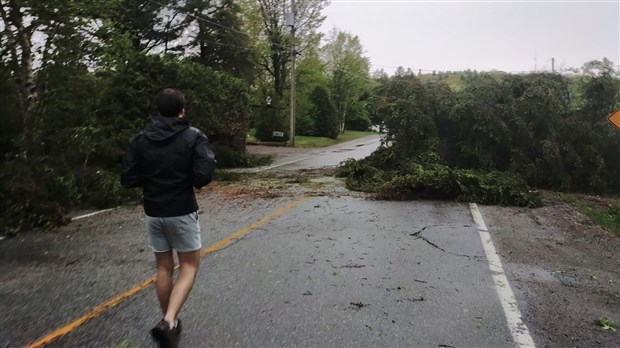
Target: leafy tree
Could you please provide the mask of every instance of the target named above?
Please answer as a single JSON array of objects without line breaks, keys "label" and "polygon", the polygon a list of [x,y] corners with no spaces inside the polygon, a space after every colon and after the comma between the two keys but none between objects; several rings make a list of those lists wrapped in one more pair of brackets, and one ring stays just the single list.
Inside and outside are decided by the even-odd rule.
[{"label": "leafy tree", "polygon": [[376,91],[380,99],[378,103],[377,112],[383,120],[388,131],[386,140],[394,143],[400,158],[411,158],[423,152],[436,150],[437,136],[437,129],[432,117],[432,109],[424,85],[412,74],[399,76],[394,76],[383,86]]},{"label": "leafy tree", "polygon": [[[243,3],[245,15],[254,39],[261,48],[261,56],[258,61],[260,65],[270,78],[270,83],[275,94],[280,98],[284,96],[286,83],[289,72],[289,66],[291,51],[291,28],[287,26],[285,19],[287,12],[291,12],[290,6],[287,2],[278,0],[248,0]],[[297,52],[303,52],[310,38],[315,35],[316,31],[325,18],[320,13],[328,2],[324,0],[297,1],[294,11],[295,15],[295,43]]]},{"label": "leafy tree", "polygon": [[620,106],[619,98],[620,88],[620,80],[613,77],[608,72],[604,72],[599,77],[593,78],[586,78],[582,85],[584,104],[581,109],[584,115],[592,125],[597,125],[605,124],[608,116],[616,109]]},{"label": "leafy tree", "polygon": [[363,56],[363,50],[358,37],[335,29],[329,35],[327,44],[322,48],[323,58],[328,67],[328,73],[333,100],[337,111],[340,125],[340,132],[344,131],[347,124],[360,124],[368,126],[370,121],[366,108],[364,96],[372,89],[373,82],[369,77],[369,60]]},{"label": "leafy tree", "polygon": [[[19,111],[22,124],[28,122],[31,111],[34,109],[37,100],[36,85],[34,74],[34,65],[33,38],[34,32],[45,26],[45,21],[37,12],[38,8],[32,8],[36,3],[31,4],[27,2],[23,3],[23,7],[13,1],[3,0],[0,4],[0,18],[2,19],[0,35],[0,40],[1,46],[0,55],[3,65],[7,65],[12,76],[18,98]],[[26,20],[32,18],[30,22]]]},{"label": "leafy tree", "polygon": [[[227,154],[243,151],[249,119],[248,84],[231,75],[243,76],[240,70],[236,70],[234,59],[219,51],[216,71],[202,63],[170,54],[180,43],[177,39],[185,15],[174,12],[180,5],[174,1],[104,1],[98,2],[67,0],[32,1],[5,0],[0,2],[0,40],[2,53],[0,69],[0,109],[4,118],[0,142],[2,149],[1,173],[2,181],[0,220],[11,234],[25,228],[54,226],[63,222],[66,208],[78,205],[101,208],[136,198],[135,192],[122,189],[118,179],[119,166],[129,136],[141,128],[155,112],[154,97],[161,88],[174,87],[181,89],[188,98],[187,113],[193,124],[204,129],[215,144],[227,148]],[[226,25],[235,26],[234,5],[225,1],[220,3],[226,11],[215,13],[230,21]],[[161,56],[146,53],[160,51]]]},{"label": "leafy tree", "polygon": [[618,77],[618,73],[615,69],[613,62],[607,58],[603,58],[601,61],[597,60],[593,60],[585,63],[582,68],[582,72],[587,76],[597,76],[606,75]]},{"label": "leafy tree", "polygon": [[453,146],[448,145],[451,162],[460,167],[478,169],[482,168],[495,167],[501,170],[508,169],[510,161],[510,138],[509,117],[511,99],[510,90],[493,76],[487,75],[472,75],[465,87],[458,95],[458,99],[453,115],[449,121],[454,125],[451,129],[459,142],[452,142]]},{"label": "leafy tree", "polygon": [[397,163],[392,167],[399,167],[412,160],[424,163],[444,163],[452,167],[471,169],[479,171],[507,171],[519,174],[531,186],[551,189],[602,192],[620,192],[620,166],[616,158],[620,144],[620,134],[604,119],[619,102],[620,81],[605,74],[589,78],[581,87],[582,102],[575,103],[571,92],[569,79],[557,74],[508,75],[478,73],[464,75],[458,91],[454,91],[442,82],[441,75],[425,83],[403,69],[400,73],[383,81],[373,97],[373,112],[388,128],[387,140],[395,144],[388,150]]},{"label": "leafy tree", "polygon": [[296,131],[297,135],[327,136],[327,134],[322,134],[319,130],[321,121],[316,118],[316,106],[313,102],[311,95],[317,87],[327,87],[329,82],[325,72],[326,68],[325,64],[320,60],[318,44],[320,43],[318,35],[314,40],[315,44],[307,47],[302,57],[296,70],[297,74],[296,97]]},{"label": "leafy tree", "polygon": [[[21,133],[20,148],[25,154],[32,131],[31,119],[39,100],[39,83],[36,76],[36,56],[44,65],[50,62],[66,59],[72,61],[80,60],[83,56],[79,46],[83,37],[79,32],[79,28],[83,27],[84,23],[80,15],[83,4],[79,1],[72,2],[65,0],[53,0],[44,2],[29,0],[16,1],[2,0],[0,4],[0,62],[7,67],[14,84],[18,103],[19,124],[24,128]],[[64,49],[70,41],[74,57],[61,56],[57,53]]]}]

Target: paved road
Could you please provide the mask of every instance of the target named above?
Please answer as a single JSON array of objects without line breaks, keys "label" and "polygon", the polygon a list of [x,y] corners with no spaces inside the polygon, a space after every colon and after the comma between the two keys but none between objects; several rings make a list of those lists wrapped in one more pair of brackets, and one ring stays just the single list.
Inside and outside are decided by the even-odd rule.
[{"label": "paved road", "polygon": [[[274,198],[234,198],[216,190],[201,196],[203,238],[206,254],[193,291],[182,313],[184,324],[182,347],[412,347],[515,347],[495,285],[497,272],[491,273],[470,207],[465,204],[434,202],[384,202],[349,196],[291,194]],[[133,287],[149,280],[153,273],[152,255],[145,247],[142,212],[136,208],[126,207],[75,222],[53,234],[32,233],[0,243],[0,304],[5,315],[0,319],[0,346],[16,347],[31,343],[58,328],[66,328],[49,347],[152,347],[148,330],[160,317],[152,285],[145,285],[143,290]],[[318,156],[287,164],[286,168],[312,167],[322,163]],[[357,152],[332,148],[327,152],[334,164],[338,157]],[[361,146],[345,144],[342,149],[360,149],[375,145],[366,139]],[[94,308],[83,324],[65,327]],[[206,249],[220,242],[221,249],[212,251]],[[109,301],[120,294],[119,304]]]},{"label": "paved road", "polygon": [[348,142],[324,148],[309,149],[261,146],[248,146],[248,152],[259,154],[270,154],[274,159],[274,163],[270,166],[254,168],[249,171],[263,171],[276,168],[283,168],[289,170],[318,168],[332,166],[336,166],[341,162],[349,158],[356,159],[360,159],[366,157],[380,146],[381,138],[379,135],[373,135]]}]

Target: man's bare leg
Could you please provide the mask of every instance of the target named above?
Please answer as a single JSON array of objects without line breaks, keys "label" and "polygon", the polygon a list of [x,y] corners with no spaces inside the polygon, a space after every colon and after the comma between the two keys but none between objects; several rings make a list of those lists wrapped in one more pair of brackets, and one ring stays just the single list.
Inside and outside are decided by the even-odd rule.
[{"label": "man's bare leg", "polygon": [[173,281],[174,261],[172,250],[164,252],[155,252],[156,262],[156,292],[163,314],[166,314],[172,290],[174,285]]},{"label": "man's bare leg", "polygon": [[169,299],[165,313],[164,320],[172,327],[174,326],[179,312],[187,298],[193,286],[200,262],[200,250],[191,252],[177,253],[180,265],[180,272],[170,294]]}]

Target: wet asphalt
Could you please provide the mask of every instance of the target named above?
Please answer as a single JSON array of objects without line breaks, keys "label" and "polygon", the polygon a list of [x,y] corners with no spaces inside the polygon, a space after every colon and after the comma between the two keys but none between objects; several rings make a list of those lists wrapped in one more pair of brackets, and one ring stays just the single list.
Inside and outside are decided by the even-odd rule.
[{"label": "wet asphalt", "polygon": [[[207,247],[283,208],[290,208],[266,222],[229,246],[204,257],[194,288],[181,313],[184,329],[180,347],[514,347],[496,292],[472,216],[466,204],[438,202],[385,202],[345,196],[311,196],[296,206],[290,205],[301,197],[294,192],[285,197],[246,199],[206,192],[200,199],[203,246]],[[0,242],[0,347],[22,347],[79,318],[90,310],[153,276],[153,257],[146,243],[140,207],[123,207],[69,225],[54,233],[33,232]],[[152,284],[46,346],[53,347],[156,347],[147,332],[161,317]],[[317,156],[287,166],[304,166],[303,161],[319,161]],[[350,151],[330,152],[339,155]]]}]

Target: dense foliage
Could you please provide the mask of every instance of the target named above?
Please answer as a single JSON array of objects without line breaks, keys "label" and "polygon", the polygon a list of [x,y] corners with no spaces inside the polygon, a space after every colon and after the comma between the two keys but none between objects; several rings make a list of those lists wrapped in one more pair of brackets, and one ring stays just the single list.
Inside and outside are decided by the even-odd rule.
[{"label": "dense foliage", "polygon": [[375,192],[385,198],[444,197],[500,204],[536,205],[538,201],[530,196],[528,187],[616,194],[620,192],[620,134],[607,120],[608,115],[620,105],[620,81],[604,71],[597,76],[569,78],[557,74],[497,75],[473,73],[462,75],[460,88],[456,91],[442,81],[423,81],[411,73],[403,72],[383,81],[382,85],[375,91],[373,108],[388,130],[386,142],[392,145],[357,163],[347,163],[341,170],[351,188]]},{"label": "dense foliage", "polygon": [[[0,216],[1,234],[37,227],[52,227],[64,221],[68,209],[106,207],[138,199],[139,192],[123,189],[119,182],[120,165],[128,138],[143,127],[155,115],[154,98],[158,91],[167,87],[179,88],[187,97],[186,114],[192,125],[204,130],[215,147],[220,167],[255,165],[258,160],[244,153],[246,136],[252,117],[261,117],[251,106],[262,87],[274,82],[257,62],[265,47],[263,30],[245,24],[259,21],[250,4],[225,1],[115,1],[55,0],[42,2],[33,0],[13,1],[1,0],[0,5],[0,108],[3,120],[0,136],[1,155],[0,160]],[[322,20],[319,12],[325,2],[313,1],[304,8],[309,26],[299,34],[301,38],[315,35],[313,31]],[[288,59],[278,62],[277,87],[280,92],[285,88]],[[281,30],[278,37],[284,45],[290,43],[290,33]],[[280,2],[262,2],[264,6],[281,6]],[[288,57],[286,50],[281,50],[281,57]]]},{"label": "dense foliage", "polygon": [[[2,225],[17,229],[50,224],[59,219],[66,208],[79,206],[102,207],[118,204],[129,199],[136,199],[138,193],[123,189],[118,182],[121,161],[128,138],[143,127],[155,113],[153,97],[164,86],[174,86],[184,91],[188,100],[186,113],[193,125],[205,130],[210,140],[220,147],[238,151],[243,150],[248,121],[247,88],[240,80],[194,62],[140,55],[115,71],[67,71],[63,66],[48,66],[38,74],[46,77],[47,84],[38,91],[38,104],[30,119],[32,131],[28,134],[27,147],[11,146],[5,148],[2,175]],[[236,156],[222,156],[223,165],[235,163]],[[205,78],[213,83],[208,85],[204,83]],[[19,135],[13,135],[13,139],[19,140]],[[52,210],[59,214],[49,214]]]},{"label": "dense foliage", "polygon": [[445,199],[488,204],[525,206],[530,207],[537,207],[542,204],[538,193],[530,191],[524,180],[518,174],[497,171],[487,172],[468,169],[455,169],[436,162],[432,155],[408,160],[395,158],[391,148],[382,148],[367,158],[359,161],[351,160],[342,163],[338,170],[337,176],[346,177],[346,184],[349,189],[366,192],[374,192],[377,199],[398,200],[423,199]]},{"label": "dense foliage", "polygon": [[539,188],[603,192],[620,192],[619,133],[604,120],[618,105],[619,82],[612,74],[613,63],[607,60],[589,62],[583,67],[584,77],[570,78],[555,74],[518,76],[505,74],[443,73],[417,77],[401,68],[392,78],[380,72],[371,77],[369,61],[357,36],[334,29],[325,39],[318,33],[326,0],[311,0],[296,3],[294,27],[285,21],[292,2],[276,0],[161,0],[155,1],[117,0],[0,0],[0,109],[3,125],[0,129],[0,224],[5,234],[36,227],[52,227],[64,222],[67,209],[106,207],[138,199],[139,192],[121,188],[118,175],[127,140],[155,115],[154,97],[161,88],[178,88],[187,95],[187,118],[210,137],[221,167],[253,165],[256,159],[244,153],[248,129],[254,128],[258,140],[283,141],[289,140],[291,58],[296,56],[296,134],[336,138],[346,130],[366,130],[372,123],[388,130],[386,142],[392,145],[367,160],[342,167],[352,188],[375,191],[384,198],[443,197],[503,204],[537,205],[524,184]]}]

